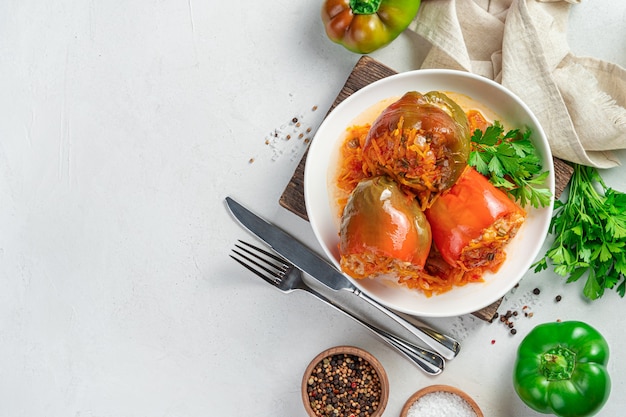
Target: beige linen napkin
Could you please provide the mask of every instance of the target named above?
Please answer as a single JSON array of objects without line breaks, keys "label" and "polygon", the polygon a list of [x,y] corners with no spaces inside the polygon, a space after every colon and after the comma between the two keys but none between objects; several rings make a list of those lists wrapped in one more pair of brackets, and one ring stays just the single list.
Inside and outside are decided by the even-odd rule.
[{"label": "beige linen napkin", "polygon": [[626,148],[626,70],[616,64],[589,57],[577,57],[570,52],[566,37],[569,9],[576,0],[423,0],[419,12],[410,28],[430,43],[431,47],[421,68],[450,68],[472,72],[497,81],[518,95],[534,112],[546,132],[553,154],[562,159],[581,164],[604,168],[614,167],[620,163],[611,151]]}]

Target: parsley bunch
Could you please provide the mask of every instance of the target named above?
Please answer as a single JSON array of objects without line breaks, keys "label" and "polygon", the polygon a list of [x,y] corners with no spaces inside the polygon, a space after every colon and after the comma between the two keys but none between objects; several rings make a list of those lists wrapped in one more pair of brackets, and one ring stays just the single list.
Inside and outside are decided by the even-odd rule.
[{"label": "parsley bunch", "polygon": [[502,125],[496,121],[483,132],[479,129],[475,130],[471,138],[472,144],[472,151],[469,158],[469,165],[473,166],[477,171],[489,178],[490,182],[507,193],[523,207],[529,202],[535,208],[548,206],[551,202],[552,194],[544,183],[550,172],[542,170],[541,160],[530,138],[532,134],[530,128],[521,133],[518,129],[508,131],[505,135]]},{"label": "parsley bunch", "polygon": [[574,164],[574,172],[570,182],[569,194],[566,201],[555,201],[555,209],[550,226],[550,233],[555,234],[555,239],[543,258],[533,265],[536,272],[547,268],[547,259],[551,261],[557,274],[568,277],[567,282],[574,282],[586,275],[586,283],[583,290],[583,295],[592,300],[600,298],[606,289],[615,289],[622,298],[626,292],[626,198],[625,194],[607,187],[596,168]]}]

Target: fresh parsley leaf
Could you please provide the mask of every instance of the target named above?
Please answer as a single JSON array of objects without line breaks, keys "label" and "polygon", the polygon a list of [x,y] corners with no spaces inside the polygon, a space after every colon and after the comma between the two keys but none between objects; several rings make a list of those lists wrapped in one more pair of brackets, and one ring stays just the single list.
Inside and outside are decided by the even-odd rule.
[{"label": "fresh parsley leaf", "polygon": [[548,268],[548,263],[552,264],[556,273],[567,278],[568,283],[577,281],[581,278],[586,277],[583,293],[585,297],[594,300],[603,296],[606,289],[613,289],[623,298],[626,292],[626,194],[607,187],[596,168],[573,164],[574,172],[569,184],[569,193],[566,201],[556,200],[554,207],[554,211],[549,230],[555,237],[554,241],[543,257],[533,265],[535,273]]},{"label": "fresh parsley leaf", "polygon": [[522,206],[529,204],[535,208],[548,206],[551,202],[552,196],[550,190],[544,185],[549,173],[543,170],[540,158],[531,140],[532,133],[529,128],[522,132],[516,129],[505,133],[503,127],[498,120],[484,130],[476,129],[471,138],[472,148],[469,159],[469,165],[488,178],[492,184],[506,192]]}]

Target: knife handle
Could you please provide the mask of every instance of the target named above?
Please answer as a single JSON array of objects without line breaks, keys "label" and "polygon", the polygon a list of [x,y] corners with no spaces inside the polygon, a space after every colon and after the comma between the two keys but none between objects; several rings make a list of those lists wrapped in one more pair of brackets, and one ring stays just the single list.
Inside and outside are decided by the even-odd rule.
[{"label": "knife handle", "polygon": [[441,333],[429,327],[415,324],[410,322],[396,313],[390,310],[358,289],[354,288],[354,293],[359,297],[398,323],[412,334],[417,337],[445,358],[450,360],[456,357],[460,350],[460,343],[451,337]]},{"label": "knife handle", "polygon": [[436,353],[420,347],[406,341],[368,323],[357,316],[350,311],[332,301],[308,286],[304,286],[299,288],[311,294],[330,306],[347,315],[377,335],[382,339],[392,346],[400,353],[426,373],[432,375],[437,375],[444,371],[445,362],[443,357]]},{"label": "knife handle", "polygon": [[[436,353],[420,348],[401,339],[393,336],[381,329],[370,329],[376,332],[380,337],[395,348],[408,359],[414,363],[425,372],[431,375],[438,375],[444,370],[445,364],[444,358]],[[371,326],[367,325],[365,326],[369,328]]]}]

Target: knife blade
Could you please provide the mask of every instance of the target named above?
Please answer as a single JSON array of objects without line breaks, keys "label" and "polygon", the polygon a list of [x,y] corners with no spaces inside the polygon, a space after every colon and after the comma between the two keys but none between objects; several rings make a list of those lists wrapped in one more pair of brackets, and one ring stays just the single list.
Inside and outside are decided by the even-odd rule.
[{"label": "knife blade", "polygon": [[392,319],[447,359],[452,359],[459,353],[460,345],[454,338],[443,334],[425,325],[418,325],[407,320],[361,291],[353,284],[339,271],[319,255],[283,230],[277,226],[260,217],[230,197],[225,197],[226,204],[232,214],[239,223],[270,246],[274,250],[297,267],[327,287],[335,291],[344,290],[350,291]]},{"label": "knife blade", "polygon": [[261,218],[231,198],[226,196],[226,202],[234,217],[245,227],[297,267],[310,275],[315,274],[315,278],[331,289],[336,290],[347,289],[351,291],[356,288],[350,281],[329,263],[296,239],[278,227]]}]

